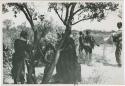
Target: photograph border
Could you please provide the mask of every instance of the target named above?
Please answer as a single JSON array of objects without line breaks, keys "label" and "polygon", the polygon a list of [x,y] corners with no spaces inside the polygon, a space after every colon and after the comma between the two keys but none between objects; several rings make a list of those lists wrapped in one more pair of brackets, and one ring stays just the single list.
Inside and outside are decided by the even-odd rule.
[{"label": "photograph border", "polygon": [[[123,36],[122,45],[123,43],[122,48],[123,46],[122,54],[122,58],[124,58],[123,65],[124,63],[123,68],[124,66],[124,81],[125,81],[125,57],[124,59],[125,55],[125,43],[124,45],[125,41],[125,32],[124,28],[125,28],[124,26],[125,24],[124,20],[125,16],[124,12],[125,8],[124,10],[125,7],[125,1],[123,0],[1,0],[0,3],[0,8],[2,8],[2,3],[11,2],[45,2],[43,1],[47,2],[45,1],[50,2],[85,2],[83,1],[92,2],[111,2],[109,1],[114,2],[120,2],[118,1],[124,2],[123,4],[122,2],[122,15],[123,29],[122,28],[123,32],[123,34],[122,38]],[[23,86],[21,85],[26,86],[35,86],[33,85],[40,86],[54,86],[56,85],[61,86],[65,85],[68,86],[66,85],[71,86],[81,86],[85,85],[86,86],[86,85],[91,86],[91,84],[3,84],[3,43],[2,45],[3,41],[3,37],[2,26],[3,28],[2,21],[2,9],[0,9],[0,16],[1,14],[0,18],[1,16],[0,21],[0,25],[1,25],[0,29],[1,27],[0,32],[0,36],[1,34],[0,39],[1,42],[0,47],[0,54],[1,52],[0,57],[0,65],[1,63],[0,68],[1,68],[0,73],[0,82],[1,86],[20,86],[18,85]],[[97,86],[102,84],[95,85],[95,84],[93,85],[92,83],[92,86]],[[101,85],[105,86],[107,85],[103,84]],[[112,85],[108,84],[111,86],[114,86]],[[125,86],[125,82],[124,83]],[[119,84],[118,86],[120,86]]]}]

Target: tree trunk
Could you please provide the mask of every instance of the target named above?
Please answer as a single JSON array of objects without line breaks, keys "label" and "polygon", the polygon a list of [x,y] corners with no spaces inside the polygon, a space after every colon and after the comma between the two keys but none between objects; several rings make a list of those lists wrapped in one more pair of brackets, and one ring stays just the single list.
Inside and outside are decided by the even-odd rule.
[{"label": "tree trunk", "polygon": [[[27,82],[29,84],[36,84],[37,82],[35,74],[35,70],[34,61],[34,57],[36,52],[37,46],[37,40],[38,42],[37,37],[37,31],[34,31],[34,43],[32,44],[34,44],[33,48],[34,52],[31,52],[30,59],[31,57],[30,64],[26,67],[28,67],[28,71]],[[34,28],[34,26],[31,27]]]},{"label": "tree trunk", "polygon": [[71,33],[71,26],[67,25],[69,26],[66,26],[66,28],[64,36],[62,39],[62,40],[57,50],[56,49],[55,59],[50,68],[47,74],[44,74],[42,82],[42,84],[47,84],[51,78],[53,73],[54,69],[55,68],[60,56],[61,50],[63,49],[63,45],[66,40],[66,39]]},{"label": "tree trunk", "polygon": [[46,74],[44,74],[42,82],[42,84],[47,84],[51,78],[55,67],[58,61],[60,55],[60,51],[62,50],[57,50],[55,57],[55,60],[51,66],[48,73]]}]

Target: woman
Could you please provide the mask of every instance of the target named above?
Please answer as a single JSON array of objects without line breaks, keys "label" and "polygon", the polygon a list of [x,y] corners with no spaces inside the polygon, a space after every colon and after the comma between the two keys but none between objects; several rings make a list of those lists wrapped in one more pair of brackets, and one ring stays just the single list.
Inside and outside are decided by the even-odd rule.
[{"label": "woman", "polygon": [[64,49],[61,51],[59,60],[57,64],[57,68],[58,72],[57,71],[59,79],[61,79],[60,82],[60,83],[71,84],[76,83],[81,81],[81,69],[80,65],[77,60],[78,59],[76,55],[75,44],[73,39],[69,36],[65,39],[67,40],[65,41],[62,48]]}]

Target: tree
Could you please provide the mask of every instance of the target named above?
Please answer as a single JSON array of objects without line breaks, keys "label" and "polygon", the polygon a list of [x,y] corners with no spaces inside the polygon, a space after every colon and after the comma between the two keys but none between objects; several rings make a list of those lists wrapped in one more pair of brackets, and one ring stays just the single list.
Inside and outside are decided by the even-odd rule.
[{"label": "tree", "polygon": [[60,51],[61,51],[63,47],[62,47],[65,42],[67,37],[71,34],[71,30],[72,26],[82,21],[88,20],[92,20],[96,19],[100,22],[102,20],[106,17],[105,12],[110,11],[115,11],[117,8],[119,4],[110,2],[88,2],[78,3],[74,2],[60,3],[55,3],[51,2],[53,3],[49,3],[49,6],[48,11],[51,11],[53,9],[59,18],[66,28],[65,31],[65,33],[60,44],[57,49],[54,63],[53,64],[50,69],[48,77],[47,76],[45,80],[42,81],[45,83],[47,83],[51,77],[54,69],[58,61],[60,55]]},{"label": "tree", "polygon": [[11,26],[13,22],[11,20],[7,19],[3,21],[4,26],[6,26],[7,31]]},{"label": "tree", "polygon": [[27,3],[5,3],[7,4],[3,4],[2,7],[2,12],[5,13],[9,11],[8,8],[10,7],[14,7],[12,8],[14,12],[14,16],[17,17],[17,13],[22,12],[23,12],[26,18],[30,24],[32,30],[34,34],[34,38],[33,43],[34,41],[33,45],[33,49],[31,50],[35,51],[33,53],[29,53],[31,60],[31,62],[28,68],[29,69],[28,74],[28,80],[27,80],[29,84],[34,83],[38,83],[36,82],[35,73],[35,66],[33,65],[34,61],[35,54],[38,48],[40,39],[42,38],[40,37],[46,36],[44,35],[48,33],[46,32],[49,31],[45,28],[48,28],[45,26],[49,26],[48,24],[50,23],[46,22],[45,23],[43,26],[45,27],[41,28],[38,29],[44,29],[41,31],[45,31],[46,33],[42,34],[44,33],[40,34],[38,34],[39,31],[36,27],[35,29],[34,20],[36,20],[40,19],[40,21],[43,21],[44,17],[44,15],[38,15],[37,11],[36,13],[35,10],[35,9],[30,7]]},{"label": "tree", "polygon": [[119,10],[118,16],[121,20],[122,18],[122,10]]}]

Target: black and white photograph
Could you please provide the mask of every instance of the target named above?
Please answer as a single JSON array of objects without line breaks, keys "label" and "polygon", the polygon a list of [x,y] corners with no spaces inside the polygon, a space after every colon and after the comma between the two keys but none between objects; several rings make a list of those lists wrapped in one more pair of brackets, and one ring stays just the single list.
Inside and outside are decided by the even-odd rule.
[{"label": "black and white photograph", "polygon": [[62,85],[66,84],[81,85],[79,84],[86,85],[125,85],[124,78],[124,70],[123,45],[124,44],[122,40],[123,38],[123,0],[95,0],[89,1],[91,0],[75,1],[42,1],[38,0],[30,1],[20,1],[16,0],[13,2],[6,1],[6,2],[2,1],[2,10],[1,14],[2,24],[1,29],[2,27],[2,69],[1,67],[2,73],[2,85],[14,85],[14,84],[18,85],[22,84],[23,85],[33,84],[37,85],[48,84],[56,84],[56,85],[60,84]]}]

